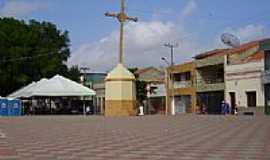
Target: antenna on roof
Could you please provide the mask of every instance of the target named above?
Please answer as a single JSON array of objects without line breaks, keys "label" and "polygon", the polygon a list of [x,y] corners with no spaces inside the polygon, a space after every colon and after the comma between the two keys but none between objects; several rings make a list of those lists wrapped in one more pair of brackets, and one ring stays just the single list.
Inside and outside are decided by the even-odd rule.
[{"label": "antenna on roof", "polygon": [[235,48],[235,47],[239,47],[240,46],[240,42],[239,37],[238,39],[235,35],[228,33],[223,33],[221,36],[221,40],[225,45]]}]

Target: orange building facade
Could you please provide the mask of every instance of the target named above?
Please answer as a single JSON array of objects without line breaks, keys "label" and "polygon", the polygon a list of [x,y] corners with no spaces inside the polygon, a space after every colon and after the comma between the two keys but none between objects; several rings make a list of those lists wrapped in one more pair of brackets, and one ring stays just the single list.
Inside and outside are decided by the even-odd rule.
[{"label": "orange building facade", "polygon": [[172,110],[174,110],[175,114],[182,113],[194,113],[196,110],[196,79],[195,64],[192,62],[172,66],[168,70],[170,75],[171,74],[173,78],[173,88],[172,86],[169,90],[170,96],[170,98],[173,98],[173,102],[171,106]]}]

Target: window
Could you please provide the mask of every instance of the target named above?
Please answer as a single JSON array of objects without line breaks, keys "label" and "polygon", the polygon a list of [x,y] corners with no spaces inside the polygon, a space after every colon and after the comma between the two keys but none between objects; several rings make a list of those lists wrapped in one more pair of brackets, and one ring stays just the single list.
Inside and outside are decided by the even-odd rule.
[{"label": "window", "polygon": [[174,74],[174,80],[177,81],[190,81],[191,79],[191,73],[189,72],[183,72],[185,73],[180,73]]}]

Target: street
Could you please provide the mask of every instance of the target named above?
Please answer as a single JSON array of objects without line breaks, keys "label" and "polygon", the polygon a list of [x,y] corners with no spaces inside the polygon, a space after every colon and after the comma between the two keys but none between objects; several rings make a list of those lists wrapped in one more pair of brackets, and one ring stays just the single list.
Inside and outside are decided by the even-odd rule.
[{"label": "street", "polygon": [[189,115],[167,116],[155,115],[157,116],[130,117],[128,118],[107,118],[100,116],[30,116],[9,118],[7,117],[0,117],[0,160],[14,160],[12,159],[39,160],[58,159],[65,160],[69,159],[84,160],[103,160],[107,159],[124,160],[139,160],[143,159],[156,160],[174,160],[178,159],[189,160],[239,160],[243,159],[270,160],[270,117],[262,116],[237,116],[203,115]]}]

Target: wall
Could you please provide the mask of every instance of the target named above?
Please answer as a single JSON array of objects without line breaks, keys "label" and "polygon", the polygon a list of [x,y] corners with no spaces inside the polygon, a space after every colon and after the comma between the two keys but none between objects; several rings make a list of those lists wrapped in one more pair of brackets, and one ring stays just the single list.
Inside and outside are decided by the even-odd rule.
[{"label": "wall", "polygon": [[247,99],[246,92],[249,91],[256,91],[257,102],[257,106],[264,106],[264,88],[262,82],[262,74],[264,66],[264,63],[262,59],[261,61],[245,63],[246,64],[229,65],[225,65],[225,77],[226,81],[225,86],[225,93],[226,99],[230,104],[230,97],[229,92],[235,92],[236,101],[236,105],[240,107],[247,107]]}]

